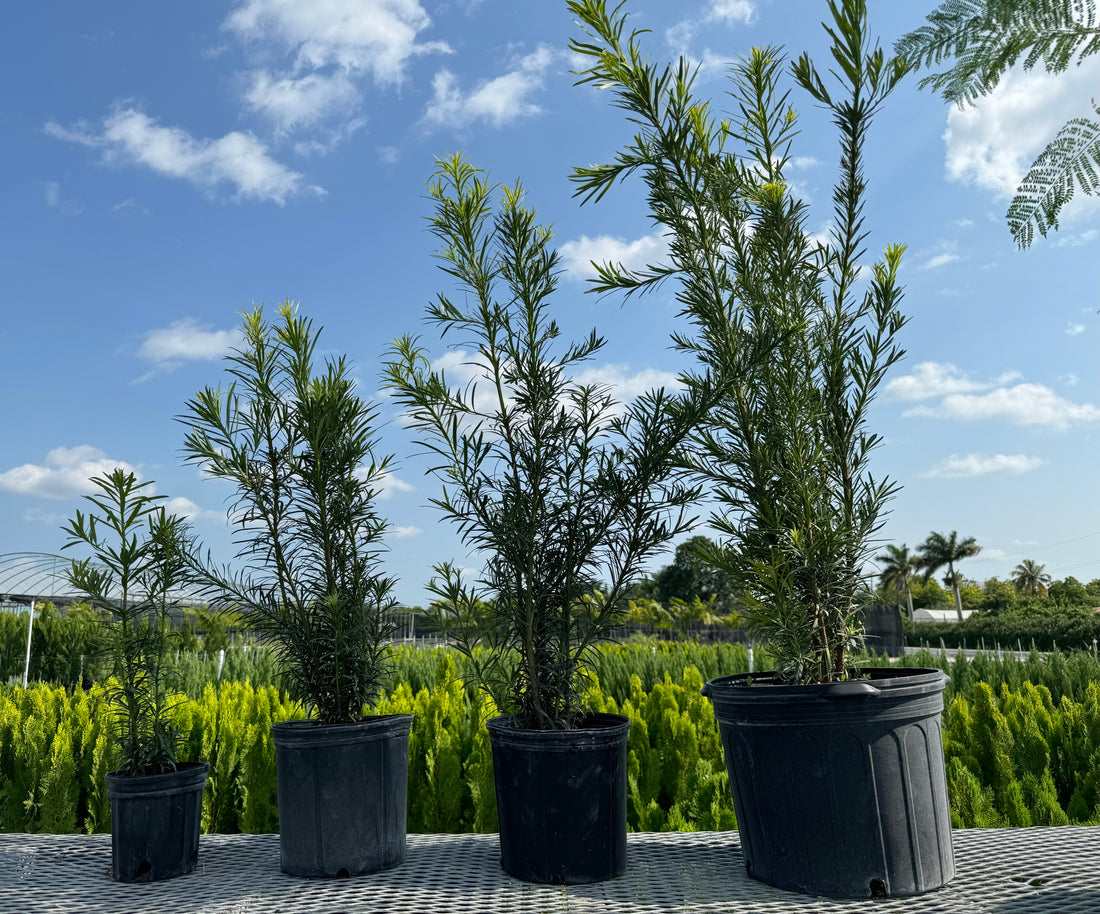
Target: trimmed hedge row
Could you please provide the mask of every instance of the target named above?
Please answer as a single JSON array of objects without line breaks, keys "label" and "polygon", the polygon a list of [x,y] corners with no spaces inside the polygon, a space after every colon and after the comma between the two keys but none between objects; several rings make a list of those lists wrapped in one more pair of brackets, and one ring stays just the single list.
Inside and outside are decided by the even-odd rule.
[{"label": "trimmed hedge row", "polygon": [[[25,690],[15,687],[0,688],[0,831],[61,832],[109,830],[109,807],[102,775],[112,767],[107,730],[110,721],[101,686],[69,696],[63,689],[37,685]],[[622,703],[593,684],[584,699],[592,710],[626,714],[633,722],[629,738],[629,826],[635,830],[717,829],[734,827],[733,811],[712,710],[701,694],[702,676],[690,666],[675,684],[670,677],[646,691],[636,675]],[[496,713],[489,699],[470,695],[457,677],[453,657],[445,652],[436,666],[436,682],[416,690],[402,682],[376,705],[375,714],[413,714],[414,724],[410,738],[408,827],[411,832],[495,832],[496,815],[490,747],[483,721]],[[181,698],[173,714],[186,743],[180,760],[204,759],[212,765],[203,804],[203,831],[264,833],[278,830],[274,752],[270,731],[273,722],[302,717],[300,709],[281,699],[275,688],[223,681],[217,688],[209,684],[198,699]]]},{"label": "trimmed hedge row", "polygon": [[[956,827],[1100,822],[1100,685],[1081,682],[1088,664],[1071,658],[1046,664],[1055,671],[1047,677],[1062,692],[1056,699],[1048,687],[1021,680],[1018,686],[1009,685],[1027,665],[999,669],[1006,681],[996,686],[971,680],[980,664],[953,668],[960,681],[944,714],[944,740],[953,823]],[[628,744],[628,823],[631,830],[725,830],[736,826],[716,721],[710,703],[699,694],[705,675],[692,665],[647,687],[635,672],[624,687],[604,689],[594,681],[584,699],[592,710],[626,715],[632,723]],[[112,766],[107,737],[108,713],[100,687],[68,696],[62,688],[0,688],[0,831],[108,831],[109,809],[102,775]],[[415,716],[410,740],[408,828],[412,832],[490,832],[496,829],[491,753],[483,721],[496,712],[489,700],[466,690],[450,652],[440,652],[431,682],[398,684],[373,710],[377,713],[406,713]],[[212,767],[203,805],[203,829],[209,832],[272,832],[278,829],[272,723],[302,715],[273,688],[224,681],[218,688],[208,685],[198,699],[181,698],[174,715],[186,742],[183,759],[206,759]],[[668,658],[653,652],[653,673]]]},{"label": "trimmed hedge row", "polygon": [[1047,611],[1015,612],[997,615],[975,614],[960,623],[905,622],[906,643],[913,647],[925,644],[934,650],[941,645],[953,650],[962,647],[994,650],[999,646],[1005,650],[1025,650],[1056,651],[1092,650],[1095,642],[1100,642],[1100,614],[1084,610],[1056,606]]}]

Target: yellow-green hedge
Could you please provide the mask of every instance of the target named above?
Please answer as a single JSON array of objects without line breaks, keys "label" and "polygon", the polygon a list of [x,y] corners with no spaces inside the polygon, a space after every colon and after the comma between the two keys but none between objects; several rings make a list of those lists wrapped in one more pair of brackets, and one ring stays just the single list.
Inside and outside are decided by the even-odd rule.
[{"label": "yellow-green hedge", "polygon": [[[1045,687],[1024,683],[1017,691],[976,682],[952,698],[944,716],[944,740],[953,823],[956,827],[1100,822],[1100,687],[1093,682],[1079,702],[1064,696],[1056,704]],[[0,688],[0,830],[42,832],[109,831],[109,809],[103,777],[111,765],[107,710],[101,687],[69,695],[60,687]],[[627,697],[611,698],[594,682],[584,698],[590,710],[623,714],[630,719],[628,820],[631,830],[724,830],[736,826],[714,713],[700,693],[702,674],[689,665],[677,682],[669,674],[647,691],[633,674]],[[408,828],[410,832],[491,832],[497,828],[491,757],[484,721],[496,712],[486,697],[469,698],[450,657],[442,658],[434,683],[414,690],[407,684],[399,685],[372,710],[376,714],[411,713]],[[202,809],[205,831],[263,833],[278,830],[272,723],[302,716],[271,687],[255,688],[246,682],[208,686],[197,700],[181,697],[174,713],[185,739],[184,760],[205,759],[212,767]]]}]

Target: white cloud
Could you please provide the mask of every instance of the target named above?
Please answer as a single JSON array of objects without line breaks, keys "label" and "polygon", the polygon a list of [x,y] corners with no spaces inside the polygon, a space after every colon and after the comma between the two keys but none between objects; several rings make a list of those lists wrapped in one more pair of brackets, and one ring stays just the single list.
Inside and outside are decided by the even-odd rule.
[{"label": "white cloud", "polygon": [[1044,463],[1040,458],[1023,455],[1005,455],[999,454],[990,456],[973,453],[964,456],[950,455],[928,471],[920,475],[930,478],[965,478],[995,474],[1019,475],[1036,469]]},{"label": "white cloud", "polygon": [[562,244],[558,250],[567,271],[566,278],[579,281],[596,275],[591,262],[620,264],[628,270],[643,269],[646,265],[660,262],[668,252],[668,243],[660,232],[632,241],[626,241],[618,237],[603,235],[592,238],[583,234],[579,239]]},{"label": "white cloud", "polygon": [[201,508],[191,500],[184,497],[172,497],[163,502],[163,506],[168,514],[180,516],[188,520],[222,520],[224,515],[220,512]]},{"label": "white cloud", "polygon": [[971,219],[963,217],[952,221],[954,225],[960,228],[970,228],[975,225],[974,221]]},{"label": "white cloud", "polygon": [[1100,235],[1100,230],[1093,228],[1081,232],[1075,233],[1071,233],[1061,232],[1055,244],[1058,247],[1080,247],[1094,242]]},{"label": "white cloud", "polygon": [[240,343],[241,335],[239,329],[225,330],[210,330],[189,318],[173,322],[168,327],[151,330],[147,333],[138,350],[139,357],[167,368],[174,367],[183,361],[200,360],[209,361],[220,357]]},{"label": "white cloud", "polygon": [[69,498],[99,491],[89,482],[92,477],[104,475],[119,467],[140,477],[135,468],[127,462],[108,457],[104,451],[89,445],[79,445],[71,448],[59,447],[48,452],[43,465],[25,464],[0,473],[0,490],[31,496],[58,499]]},{"label": "white cloud", "polygon": [[328,75],[313,72],[297,78],[293,75],[275,76],[263,69],[253,73],[245,98],[247,105],[253,110],[264,114],[280,132],[288,132],[299,126],[311,125],[331,114],[353,110],[358,103],[359,94],[347,73],[341,71]]},{"label": "white cloud", "polygon": [[1086,328],[1084,324],[1072,322],[1066,326],[1065,332],[1067,336],[1076,336],[1085,332]]},{"label": "white cloud", "polygon": [[402,539],[414,537],[422,533],[422,529],[412,525],[406,526],[397,526],[390,528],[393,536],[397,539]]},{"label": "white cloud", "polygon": [[959,260],[959,256],[955,254],[944,252],[931,257],[920,266],[921,269],[929,270],[938,268]]},{"label": "white cloud", "polygon": [[669,391],[680,390],[680,385],[676,373],[654,369],[644,369],[631,375],[629,366],[620,364],[607,364],[600,366],[590,367],[578,373],[575,377],[577,383],[583,385],[596,385],[609,388],[609,393],[620,403],[631,400],[651,389],[662,387]]},{"label": "white cloud", "polygon": [[533,52],[520,59],[512,70],[502,76],[482,83],[469,93],[464,93],[456,76],[448,69],[441,69],[433,78],[433,97],[426,107],[423,123],[428,126],[462,129],[478,121],[487,122],[498,128],[517,119],[540,113],[542,109],[528,98],[531,94],[542,88],[544,75],[555,57],[549,46],[541,45]]},{"label": "white cloud", "polygon": [[959,244],[954,240],[940,239],[932,246],[931,250],[924,251],[919,256],[918,270],[934,270],[961,259],[957,252]]},{"label": "white cloud", "polygon": [[912,374],[894,378],[887,383],[884,392],[888,398],[896,400],[916,400],[940,397],[950,394],[971,392],[987,389],[991,384],[973,381],[952,363],[923,362],[916,365]]},{"label": "white cloud", "polygon": [[376,151],[380,160],[386,164],[396,164],[400,159],[400,148],[393,146],[377,146]]},{"label": "white cloud", "polygon": [[701,57],[696,57],[691,51],[691,46],[697,34],[707,31],[717,23],[729,26],[737,24],[749,25],[756,19],[756,5],[754,0],[711,0],[701,17],[681,20],[666,30],[665,38],[676,54],[683,58],[705,78],[728,70],[737,58],[713,52],[708,47],[703,50]]},{"label": "white cloud", "polygon": [[82,124],[70,129],[49,121],[44,127],[48,134],[60,139],[102,149],[107,160],[144,165],[158,174],[186,180],[210,195],[226,183],[235,188],[235,197],[269,201],[283,205],[287,198],[307,190],[323,194],[320,188],[303,186],[302,175],[287,168],[270,157],[264,144],[250,134],[234,131],[218,139],[195,138],[181,128],[161,126],[146,114],[136,109],[118,107],[103,119],[101,130],[94,131]]},{"label": "white cloud", "polygon": [[55,181],[50,181],[44,183],[44,196],[47,207],[56,210],[64,215],[73,216],[80,216],[83,212],[83,205],[74,197],[65,193],[60,183]]},{"label": "white cloud", "polygon": [[243,0],[230,15],[223,25],[247,43],[271,42],[294,55],[296,71],[320,70],[329,67],[350,71],[366,71],[379,83],[398,84],[404,79],[406,66],[415,57],[431,53],[449,53],[451,48],[444,42],[417,43],[417,36],[431,25],[431,19],[417,0],[317,0],[308,3],[301,0]]},{"label": "white cloud", "polygon": [[124,216],[137,216],[149,214],[150,210],[145,206],[141,204],[133,197],[129,197],[111,207],[110,212]]},{"label": "white cloud", "polygon": [[382,473],[375,479],[373,484],[376,491],[376,498],[383,500],[388,499],[396,493],[401,493],[415,491],[413,485],[398,478],[391,472],[387,471]]},{"label": "white cloud", "polygon": [[754,0],[711,0],[706,19],[713,21],[723,21],[729,23],[751,24],[756,19],[756,6]]},{"label": "white cloud", "polygon": [[[950,110],[943,138],[946,146],[946,172],[949,179],[986,188],[999,198],[1011,197],[1037,153],[1047,144],[1066,121],[1090,113],[1089,101],[1100,79],[1100,59],[1091,59],[1058,75],[1036,70],[1024,73],[1019,67],[1009,71],[992,92],[974,106],[954,107]],[[1095,200],[1079,194],[1063,213],[1066,217],[1095,212]]]},{"label": "white cloud", "polygon": [[1076,423],[1100,421],[1100,407],[1087,403],[1073,403],[1064,399],[1045,386],[1031,383],[1022,383],[1009,387],[1002,387],[982,394],[956,393],[946,395],[937,406],[919,406],[905,412],[904,416],[922,416],[970,421],[989,419],[1005,419],[1013,424],[1025,426],[1041,426],[1063,430]]}]

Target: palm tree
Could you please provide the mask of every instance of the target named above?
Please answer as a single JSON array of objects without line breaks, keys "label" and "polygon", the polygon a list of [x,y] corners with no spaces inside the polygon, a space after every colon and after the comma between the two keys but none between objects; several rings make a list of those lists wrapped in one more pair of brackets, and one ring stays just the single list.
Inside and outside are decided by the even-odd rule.
[{"label": "palm tree", "polygon": [[1029,559],[1025,559],[1013,569],[1013,583],[1017,591],[1031,595],[1038,595],[1045,594],[1047,589],[1051,582],[1051,576],[1045,573],[1045,566]]},{"label": "palm tree", "polygon": [[886,547],[886,552],[876,556],[876,561],[882,564],[880,575],[880,583],[883,588],[896,590],[900,603],[901,594],[905,593],[909,621],[913,619],[914,611],[910,585],[910,579],[920,560],[919,556],[911,554],[906,544],[900,546],[890,545]]},{"label": "palm tree", "polygon": [[945,566],[949,568],[947,578],[953,590],[958,620],[963,621],[961,598],[959,587],[959,577],[955,570],[955,563],[978,554],[982,550],[973,536],[959,541],[957,531],[952,531],[949,536],[935,532],[931,533],[920,547],[918,559],[919,565],[924,571],[923,579],[927,582],[936,571]]}]

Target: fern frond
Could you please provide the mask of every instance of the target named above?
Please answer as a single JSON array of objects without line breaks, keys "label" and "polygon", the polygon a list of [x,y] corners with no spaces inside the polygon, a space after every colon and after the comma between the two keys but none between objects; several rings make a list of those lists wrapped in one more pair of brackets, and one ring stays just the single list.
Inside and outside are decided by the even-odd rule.
[{"label": "fern frond", "polygon": [[926,76],[920,82],[920,88],[930,87],[948,101],[959,104],[975,103],[978,98],[991,92],[1007,70],[1021,60],[1025,70],[1041,63],[1047,72],[1058,73],[1100,50],[1100,25],[1095,0],[946,0],[927,17],[927,24],[899,39],[894,50],[915,69],[937,65],[954,58],[954,65],[946,70]]},{"label": "fern frond", "polygon": [[1091,196],[1100,192],[1100,106],[1092,105],[1098,119],[1078,118],[1070,120],[1036,159],[1021,183],[1007,213],[1007,219],[1011,233],[1021,249],[1027,248],[1032,242],[1036,229],[1044,238],[1049,230],[1058,228],[1058,213],[1078,189]]}]

